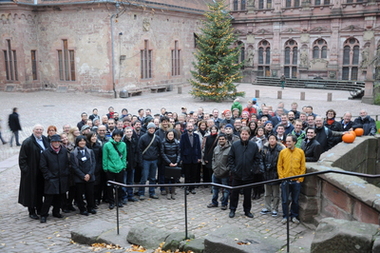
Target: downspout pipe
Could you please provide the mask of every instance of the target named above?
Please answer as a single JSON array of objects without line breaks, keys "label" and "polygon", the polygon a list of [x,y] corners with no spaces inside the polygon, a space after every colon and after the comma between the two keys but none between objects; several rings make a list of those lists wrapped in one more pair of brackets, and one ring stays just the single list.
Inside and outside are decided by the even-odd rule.
[{"label": "downspout pipe", "polygon": [[116,88],[115,79],[115,61],[114,57],[115,53],[114,50],[114,41],[113,22],[113,18],[119,13],[116,13],[112,15],[111,14],[110,21],[111,27],[110,25],[111,31],[111,43],[112,59],[111,64],[112,80],[114,96],[114,98],[117,98]]}]

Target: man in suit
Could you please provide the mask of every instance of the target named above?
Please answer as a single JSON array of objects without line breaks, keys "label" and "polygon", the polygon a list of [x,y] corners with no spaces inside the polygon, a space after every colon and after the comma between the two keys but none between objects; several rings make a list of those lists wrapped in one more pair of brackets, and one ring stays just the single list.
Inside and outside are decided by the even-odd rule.
[{"label": "man in suit", "polygon": [[40,169],[40,155],[45,149],[49,147],[49,143],[48,138],[42,135],[44,129],[40,124],[34,126],[32,135],[23,141],[19,155],[19,165],[21,172],[18,203],[19,203],[28,208],[29,213],[29,217],[33,219],[40,219],[36,214],[41,212],[42,202],[44,187],[44,179],[42,173]]},{"label": "man in suit", "polygon": [[[194,133],[194,125],[191,123],[187,123],[186,129],[187,131],[181,135],[180,142],[181,158],[184,171],[185,175],[185,183],[196,183],[197,174],[200,173],[198,164],[201,162],[201,150],[200,139],[198,134]],[[189,187],[185,194],[189,194],[189,190],[192,194],[196,193],[193,187]]]},{"label": "man in suit", "polygon": [[19,116],[17,112],[17,108],[15,107],[13,110],[12,114],[9,115],[8,122],[9,127],[12,132],[12,136],[10,140],[10,145],[12,148],[13,137],[15,137],[15,141],[17,146],[21,146],[21,144],[19,142],[19,136],[18,131],[22,131],[19,119]]}]

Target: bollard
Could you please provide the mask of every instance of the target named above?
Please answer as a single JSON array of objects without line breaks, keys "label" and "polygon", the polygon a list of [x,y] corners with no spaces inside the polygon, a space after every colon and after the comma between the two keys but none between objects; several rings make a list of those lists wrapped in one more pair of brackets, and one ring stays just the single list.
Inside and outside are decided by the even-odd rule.
[{"label": "bollard", "polygon": [[260,90],[255,90],[255,98],[259,98],[260,96]]},{"label": "bollard", "polygon": [[277,99],[282,99],[282,92],[280,89],[277,94]]},{"label": "bollard", "polygon": [[305,100],[305,92],[301,92],[300,95],[300,100]]},{"label": "bollard", "polygon": [[332,93],[327,93],[327,101],[330,102],[332,101]]},{"label": "bollard", "polygon": [[178,86],[178,94],[182,94],[182,87],[180,86]]}]

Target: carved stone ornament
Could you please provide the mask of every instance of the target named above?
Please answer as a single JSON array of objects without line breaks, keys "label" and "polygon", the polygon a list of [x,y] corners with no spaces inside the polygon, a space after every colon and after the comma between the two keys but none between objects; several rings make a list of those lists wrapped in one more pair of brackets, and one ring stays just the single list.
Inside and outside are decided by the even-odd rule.
[{"label": "carved stone ornament", "polygon": [[147,32],[148,31],[150,30],[150,23],[148,19],[144,19],[143,22],[143,31]]}]

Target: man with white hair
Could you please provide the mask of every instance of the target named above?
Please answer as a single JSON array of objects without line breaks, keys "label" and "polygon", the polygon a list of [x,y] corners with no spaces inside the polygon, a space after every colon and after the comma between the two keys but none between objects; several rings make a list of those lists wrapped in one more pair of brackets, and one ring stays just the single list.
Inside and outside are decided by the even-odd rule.
[{"label": "man with white hair", "polygon": [[365,109],[362,109],[360,112],[360,116],[354,120],[353,128],[363,128],[364,132],[364,135],[369,135],[373,136],[375,135],[377,131],[376,127],[376,123],[374,119],[370,117]]},{"label": "man with white hair", "polygon": [[29,137],[25,139],[21,146],[19,157],[19,165],[21,172],[18,203],[19,203],[28,208],[30,218],[38,220],[39,218],[37,214],[41,212],[44,187],[44,179],[40,167],[40,155],[45,149],[49,147],[49,141],[46,137],[42,135],[44,129],[42,125],[38,124],[33,127],[33,134]]}]

